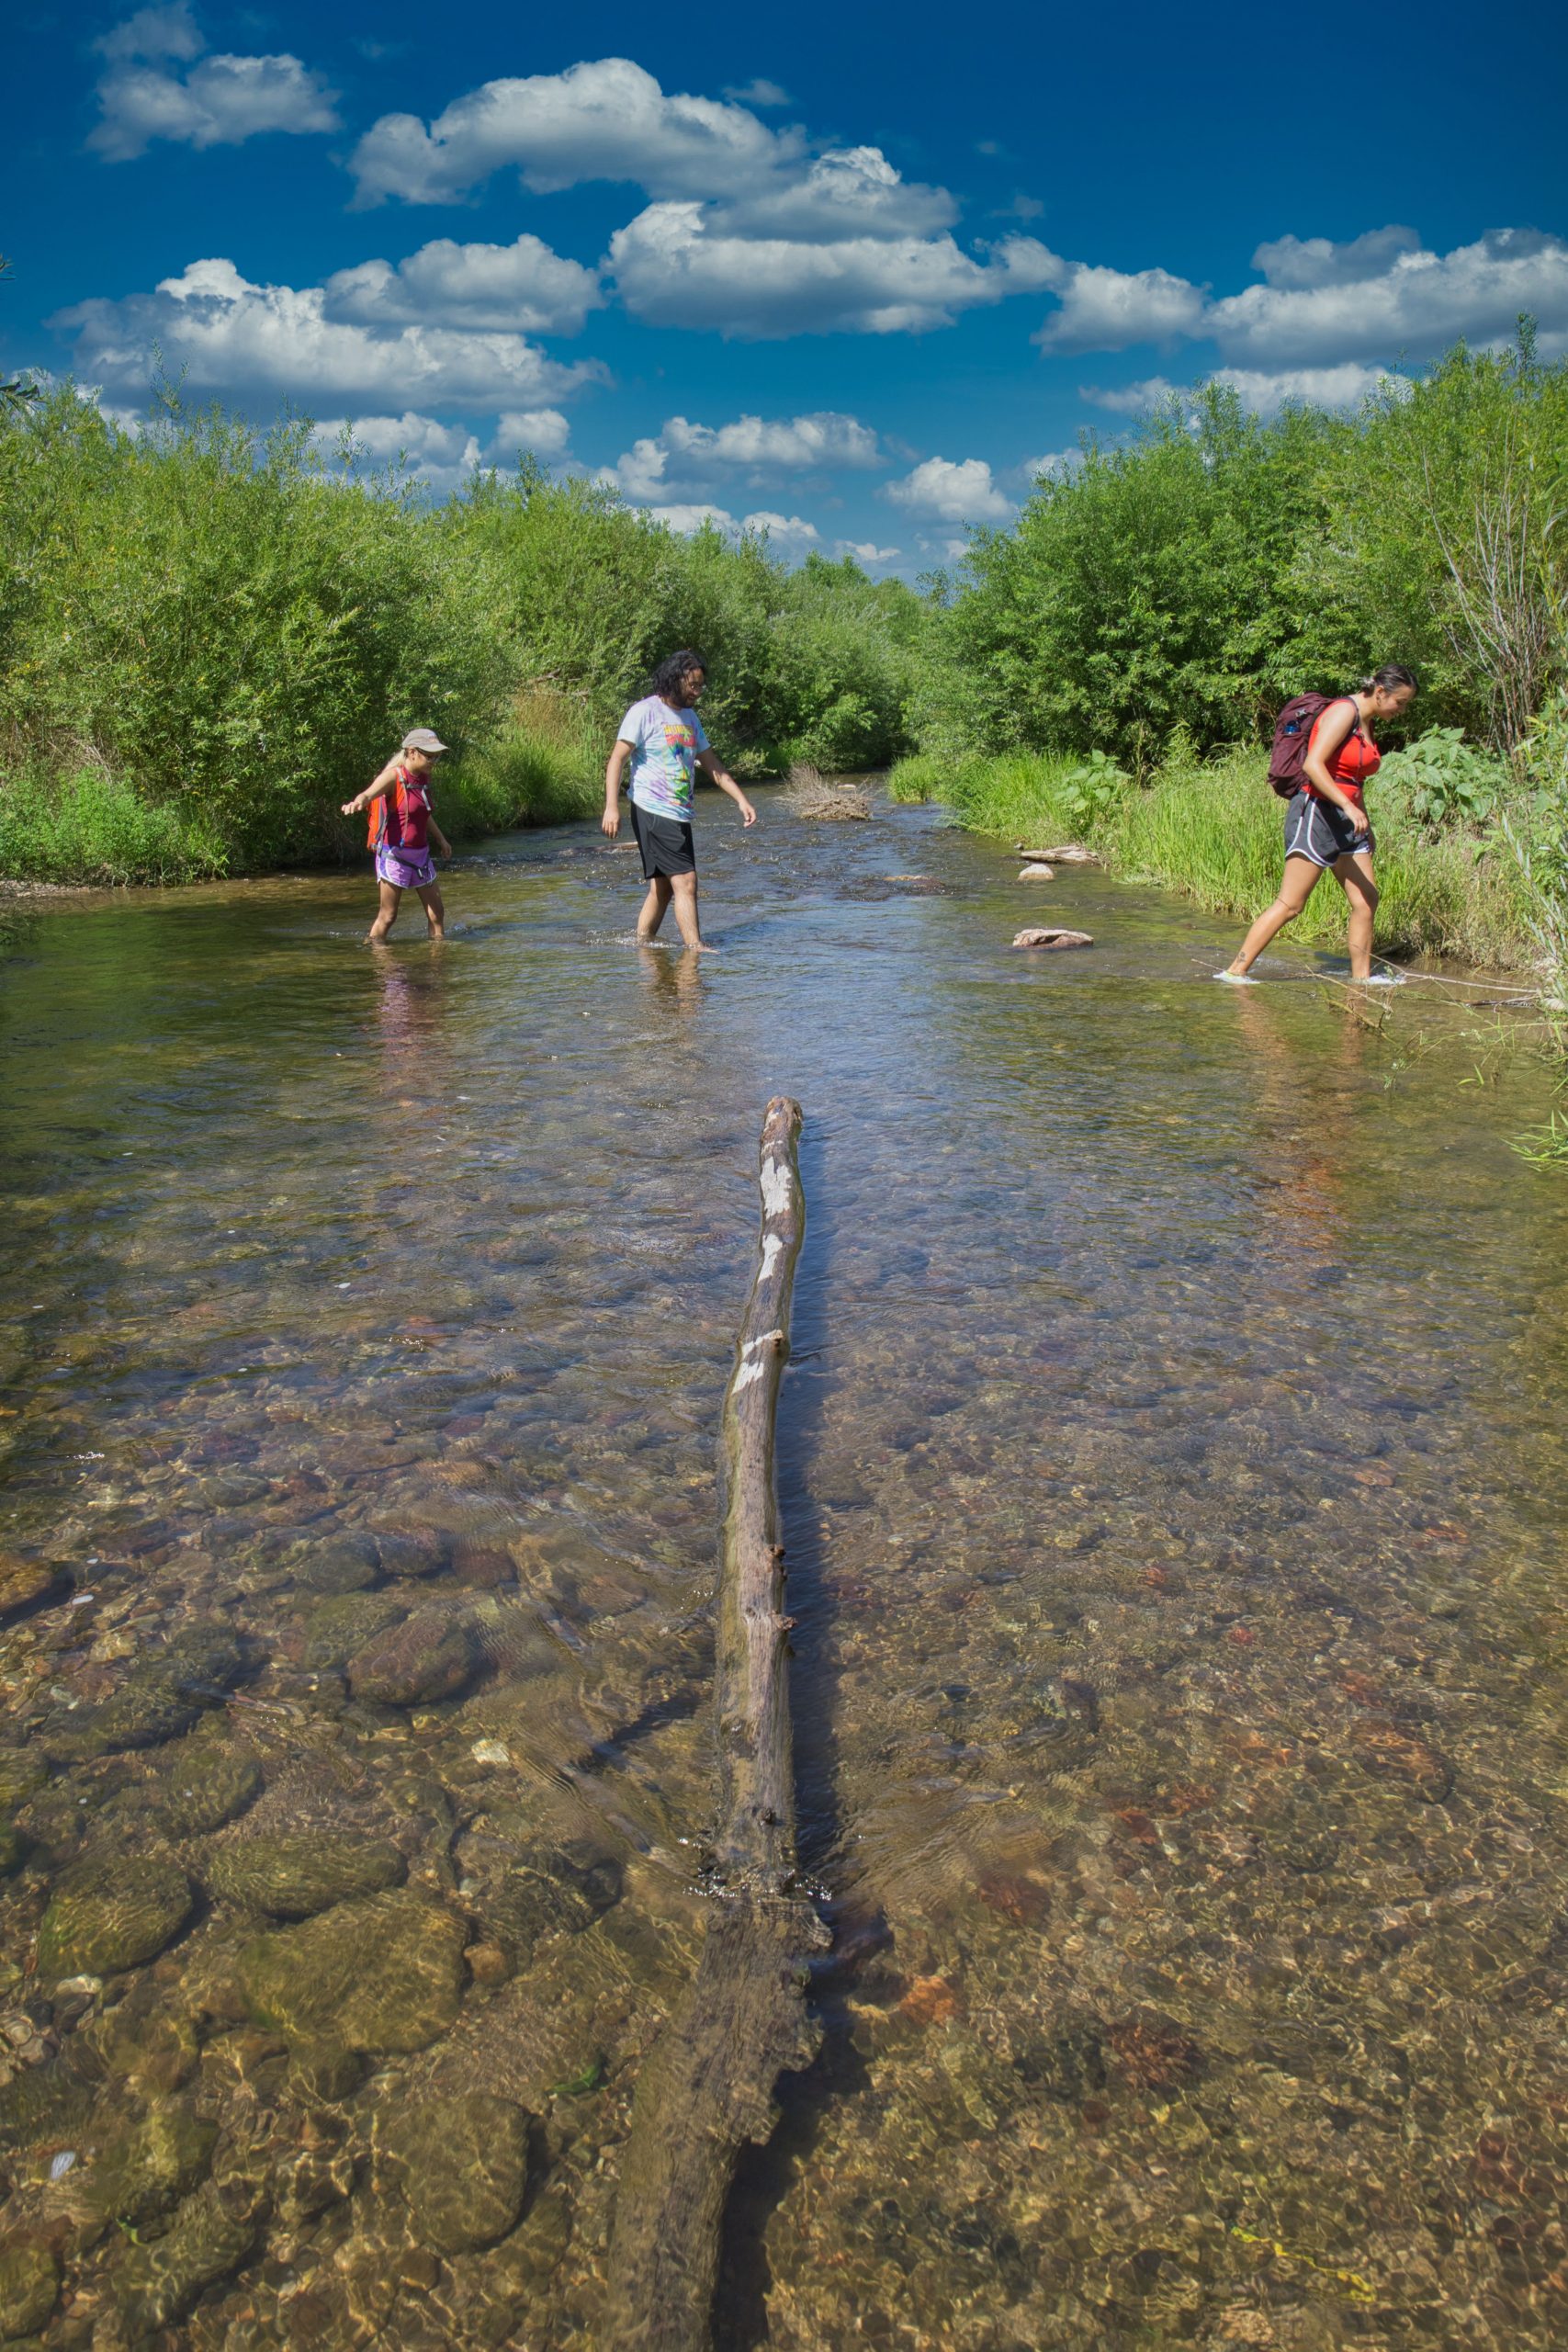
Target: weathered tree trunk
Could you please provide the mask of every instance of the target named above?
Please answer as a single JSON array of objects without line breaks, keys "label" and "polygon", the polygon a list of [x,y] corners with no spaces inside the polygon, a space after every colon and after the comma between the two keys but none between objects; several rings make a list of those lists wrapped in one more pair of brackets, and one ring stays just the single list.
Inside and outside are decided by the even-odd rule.
[{"label": "weathered tree trunk", "polygon": [[793,1763],[787,1682],[789,1618],[783,1612],[783,1547],[779,1544],[773,1421],[805,1211],[795,1155],[802,1112],[782,1097],[769,1103],[761,1133],[760,1175],[762,1212],[759,1255],[720,1422],[724,1505],[717,1604],[716,1690],[721,1798],[714,1854],[721,1882],[694,1984],[642,2065],[621,2168],[610,2261],[607,2352],[701,2352],[708,2344],[723,2213],[740,2145],[768,2136],[778,2074],[808,2064],[818,2043],[804,2002],[805,1956],[829,1940],[810,1905],[792,1893],[795,1861]]}]

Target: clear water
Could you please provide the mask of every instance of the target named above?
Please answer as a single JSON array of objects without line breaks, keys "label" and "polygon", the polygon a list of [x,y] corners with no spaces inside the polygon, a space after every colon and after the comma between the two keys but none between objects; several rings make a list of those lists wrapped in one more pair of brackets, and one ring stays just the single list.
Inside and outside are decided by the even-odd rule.
[{"label": "clear water", "polygon": [[[801,1098],[810,1222],[781,1410],[803,1849],[837,1941],[814,1986],[823,2051],[741,2174],[728,2218],[716,2341],[741,2347],[1550,2346],[1568,2324],[1563,1442],[1568,1193],[1511,1153],[1546,1083],[1524,1057],[1475,1078],[1477,1014],[1409,989],[1370,1028],[1311,983],[1226,993],[1209,980],[1231,928],[1081,870],[1042,888],[924,811],[799,825],[770,797],[750,839],[703,810],[710,960],[630,946],[634,861],[578,833],[504,841],[452,873],[448,944],[367,952],[362,876],[214,888],[27,915],[0,973],[6,1046],[0,1554],[13,1596],[61,1573],[0,1638],[0,1785],[14,1828],[0,1912],[0,2258],[50,2346],[338,2344],[592,2347],[631,2086],[701,1940],[716,1419],[753,1248],[755,1133],[771,1092]],[[1041,912],[1096,934],[1090,953],[1025,957],[1007,943]]]}]

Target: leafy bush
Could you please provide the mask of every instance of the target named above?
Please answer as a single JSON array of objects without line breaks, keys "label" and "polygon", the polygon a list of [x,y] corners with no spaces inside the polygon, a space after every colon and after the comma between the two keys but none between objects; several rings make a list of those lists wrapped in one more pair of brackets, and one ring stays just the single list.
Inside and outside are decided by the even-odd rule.
[{"label": "leafy bush", "polygon": [[1510,782],[1506,763],[1467,744],[1459,728],[1430,729],[1409,745],[1389,753],[1377,775],[1379,797],[1392,792],[1414,822],[1432,831],[1455,823],[1479,829],[1495,815]]}]

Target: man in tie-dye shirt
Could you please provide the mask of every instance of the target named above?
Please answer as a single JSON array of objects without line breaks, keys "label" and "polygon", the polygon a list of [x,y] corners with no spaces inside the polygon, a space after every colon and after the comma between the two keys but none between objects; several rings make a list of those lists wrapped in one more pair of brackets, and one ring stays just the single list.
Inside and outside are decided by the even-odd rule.
[{"label": "man in tie-dye shirt", "polygon": [[702,951],[692,820],[695,771],[698,766],[739,806],[747,828],[757,820],[754,807],[713,753],[694,707],[706,683],[702,656],[687,648],[668,657],[655,674],[652,693],[627,710],[607,763],[603,831],[613,840],[620,830],[619,797],[623,772],[629,759],[632,825],[649,889],[636,929],[639,941],[651,941],[672,900],[684,944]]}]

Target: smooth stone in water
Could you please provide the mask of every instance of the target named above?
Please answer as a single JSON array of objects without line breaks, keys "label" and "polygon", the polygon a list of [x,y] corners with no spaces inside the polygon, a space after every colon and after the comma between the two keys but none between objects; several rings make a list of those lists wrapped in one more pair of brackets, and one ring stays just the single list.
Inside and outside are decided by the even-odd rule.
[{"label": "smooth stone in water", "polygon": [[12,1813],[42,1787],[49,1778],[48,1768],[41,1755],[28,1749],[0,1749],[0,1810]]},{"label": "smooth stone in water", "polygon": [[350,1660],[347,1670],[349,1686],[354,1697],[385,1705],[404,1706],[450,1698],[463,1689],[479,1667],[481,1656],[476,1630],[470,1622],[426,1609],[377,1636]]},{"label": "smooth stone in water", "polygon": [[1093,944],[1092,935],[1075,930],[1049,927],[1029,927],[1018,932],[1011,944],[1015,949],[1066,949],[1087,947]]},{"label": "smooth stone in water", "polygon": [[214,1849],[200,1867],[206,1884],[225,1901],[288,1919],[305,1919],[342,1901],[370,1895],[400,1883],[407,1871],[400,1849],[387,1841],[343,1834],[308,1833],[241,1837]]},{"label": "smooth stone in water", "polygon": [[53,1593],[64,1593],[68,1580],[65,1570],[54,1564],[37,1560],[25,1560],[9,1554],[0,1554],[0,1618],[7,1617],[39,1603]]},{"label": "smooth stone in water", "polygon": [[328,1595],[343,1595],[360,1591],[375,1583],[380,1568],[380,1552],[375,1538],[365,1531],[342,1531],[299,1545],[285,1556],[299,1583],[311,1590]]},{"label": "smooth stone in water", "polygon": [[252,2250],[258,2233],[252,2214],[233,2211],[210,2184],[186,2200],[167,2233],[149,2245],[135,2246],[112,2279],[111,2291],[129,2329],[143,2336],[184,2316],[206,2289],[230,2274]]},{"label": "smooth stone in water", "polygon": [[200,2119],[186,2105],[171,2104],[155,2109],[141,2123],[124,2131],[106,2144],[89,2170],[87,2188],[92,2204],[108,2219],[139,2227],[169,2211],[207,2177],[218,2135],[217,2123]]},{"label": "smooth stone in water", "polygon": [[467,1925],[441,1905],[406,1889],[336,1905],[311,1920],[255,1939],[241,1952],[240,1975],[246,2002],[257,2021],[281,2032],[293,2044],[329,2043],[371,2054],[407,2052],[422,2049],[454,2022],[461,2001]]},{"label": "smooth stone in water", "polygon": [[406,1615],[406,1602],[394,1592],[349,1592],[326,1599],[310,1610],[305,1621],[300,1664],[316,1672],[339,1672],[356,1651]]},{"label": "smooth stone in water", "polygon": [[378,2124],[377,2150],[405,2190],[417,2237],[446,2255],[489,2246],[513,2230],[521,2213],[527,2185],[529,2116],[513,2101],[490,2093],[424,2099]]},{"label": "smooth stone in water", "polygon": [[184,1871],[167,1856],[111,1857],[91,1855],[67,1871],[57,1883],[40,1928],[38,1948],[39,1974],[46,1982],[80,1974],[103,1975],[154,1959],[185,1926],[193,1906],[192,1890]]},{"label": "smooth stone in water", "polygon": [[17,2341],[41,2330],[52,2313],[58,2298],[60,2275],[57,2258],[44,2246],[22,2245],[0,2250],[0,2340]]},{"label": "smooth stone in water", "polygon": [[158,1793],[161,1808],[176,1835],[197,1835],[218,1829],[244,1810],[261,1792],[263,1775],[255,1758],[198,1737],[183,1742],[160,1777]]}]

